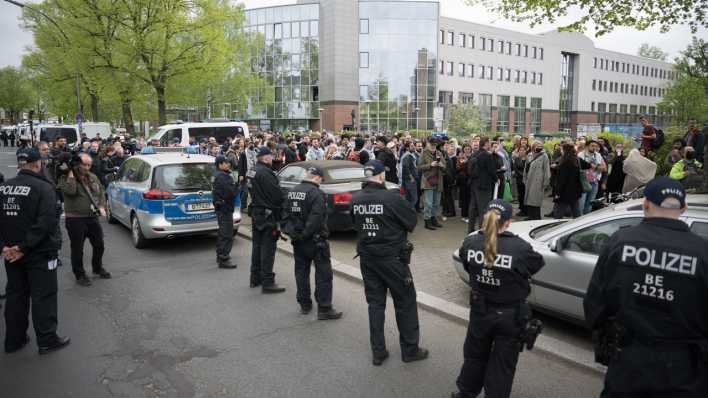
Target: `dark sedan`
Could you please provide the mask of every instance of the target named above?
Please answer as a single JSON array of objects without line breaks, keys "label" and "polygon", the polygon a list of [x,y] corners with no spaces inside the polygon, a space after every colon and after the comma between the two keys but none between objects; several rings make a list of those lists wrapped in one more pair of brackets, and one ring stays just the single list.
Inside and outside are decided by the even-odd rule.
[{"label": "dark sedan", "polygon": [[[306,174],[306,170],[311,166],[319,166],[324,172],[324,178],[320,187],[327,197],[328,219],[328,226],[331,231],[344,231],[353,230],[353,224],[349,212],[353,193],[360,190],[362,182],[366,180],[363,166],[356,162],[341,160],[324,160],[320,161],[309,161],[293,163],[286,166],[278,173],[281,189],[287,192],[302,181]],[[389,189],[396,190],[400,189],[398,185],[387,182]]]}]

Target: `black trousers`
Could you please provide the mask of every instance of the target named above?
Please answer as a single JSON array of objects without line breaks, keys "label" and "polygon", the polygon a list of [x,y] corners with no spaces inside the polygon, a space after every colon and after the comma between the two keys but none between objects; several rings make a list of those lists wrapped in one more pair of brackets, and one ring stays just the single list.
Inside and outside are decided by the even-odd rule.
[{"label": "black trousers", "polygon": [[419,323],[417,310],[416,293],[409,267],[394,257],[379,257],[361,256],[360,264],[368,307],[371,348],[375,356],[387,351],[384,332],[385,312],[387,292],[391,294],[394,303],[396,320],[399,332],[399,339],[402,355],[411,356],[417,353],[419,345]]},{"label": "black trousers", "polygon": [[216,213],[218,225],[216,249],[217,257],[218,261],[225,261],[229,259],[233,244],[234,239],[233,212],[217,211]]},{"label": "black trousers", "polygon": [[57,281],[56,268],[49,270],[48,259],[29,261],[23,260],[13,263],[5,262],[5,266],[7,277],[5,316],[6,327],[5,348],[10,349],[17,347],[23,343],[29,326],[30,302],[32,310],[32,321],[35,331],[37,344],[41,346],[48,345],[56,339],[57,319]]},{"label": "black trousers", "polygon": [[470,194],[470,190],[466,183],[458,184],[459,196],[459,202],[461,217],[463,218],[467,218],[469,214]]},{"label": "black trousers", "polygon": [[519,205],[519,209],[524,215],[526,212],[526,208],[524,203],[525,197],[525,185],[522,178],[516,178],[517,193],[518,197]]},{"label": "black trousers", "polygon": [[540,220],[542,219],[541,212],[541,207],[535,206],[533,206],[525,205],[527,217],[531,220]]},{"label": "black trousers", "polygon": [[447,217],[454,217],[456,214],[455,206],[454,189],[454,185],[450,184],[445,184],[444,189],[442,195],[442,204],[443,214]]},{"label": "black trousers", "polygon": [[468,214],[469,218],[468,229],[468,233],[476,230],[478,224],[481,228],[485,208],[492,199],[493,191],[488,191],[480,190],[472,186],[470,194],[470,198]]},{"label": "black trousers", "polygon": [[277,239],[273,234],[275,230],[271,227],[262,227],[259,230],[254,223],[252,227],[252,245],[251,268],[251,276],[252,280],[260,280],[264,287],[274,284],[275,275],[273,271]]},{"label": "black trousers", "polygon": [[330,254],[329,244],[327,242],[327,247],[318,249],[313,241],[293,243],[295,266],[295,274],[297,289],[296,297],[299,304],[304,305],[312,305],[311,295],[310,276],[311,265],[314,261],[315,269],[315,291],[314,295],[319,307],[331,307],[333,282],[333,275]]},{"label": "black trousers", "polygon": [[489,308],[485,313],[479,313],[472,309],[470,313],[470,320],[463,350],[464,362],[459,376],[457,380],[457,386],[462,397],[475,398],[484,387],[485,398],[505,398],[510,396],[513,381],[519,354],[519,344],[518,336],[521,330],[516,319],[517,308]]},{"label": "black trousers", "polygon": [[564,217],[569,216],[576,218],[580,216],[580,211],[578,207],[578,201],[574,201],[570,203],[564,202],[558,202],[554,203],[553,215],[555,219],[560,219]]},{"label": "black trousers", "polygon": [[104,252],[104,242],[103,233],[98,217],[70,217],[65,219],[65,224],[70,241],[72,270],[77,278],[86,275],[83,262],[84,243],[87,237],[93,249],[92,254],[92,268],[93,272],[97,272],[103,268],[102,259]]}]

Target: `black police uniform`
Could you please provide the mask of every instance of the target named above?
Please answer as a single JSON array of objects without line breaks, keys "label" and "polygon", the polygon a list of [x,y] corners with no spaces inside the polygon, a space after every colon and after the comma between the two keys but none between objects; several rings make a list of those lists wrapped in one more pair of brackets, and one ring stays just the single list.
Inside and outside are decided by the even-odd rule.
[{"label": "black police uniform", "polygon": [[484,235],[480,232],[465,239],[459,251],[459,255],[465,268],[469,272],[472,289],[470,300],[471,310],[467,334],[464,346],[464,363],[457,381],[460,397],[476,397],[484,386],[485,397],[508,397],[510,394],[521,345],[520,337],[525,320],[524,315],[531,315],[526,299],[530,293],[530,277],[541,269],[545,264],[542,256],[533,250],[529,244],[510,232],[504,232],[498,235],[497,246],[497,255],[493,268],[484,267]]},{"label": "black police uniform", "polygon": [[331,307],[332,297],[332,284],[333,278],[329,244],[326,239],[329,235],[327,224],[327,211],[325,195],[316,183],[309,181],[303,181],[288,192],[284,209],[285,217],[283,230],[291,237],[294,251],[297,292],[296,296],[298,303],[305,309],[312,307],[310,288],[310,264],[314,261],[315,269],[315,299],[320,309]]},{"label": "black police uniform", "polygon": [[623,332],[618,338],[619,348],[609,363],[605,383],[605,395],[609,397],[708,397],[708,264],[708,242],[691,232],[683,221],[665,218],[646,218],[639,225],[619,230],[610,239],[598,260],[584,302],[586,320],[593,330],[603,329],[612,317]]},{"label": "black police uniform", "polygon": [[213,184],[212,197],[218,224],[216,252],[217,254],[217,263],[221,266],[230,266],[229,262],[234,238],[233,214],[234,212],[234,201],[237,194],[237,188],[231,174],[217,169],[214,175],[215,176]]},{"label": "black police uniform", "polygon": [[252,228],[251,286],[254,287],[262,284],[264,288],[275,284],[275,276],[273,269],[277,241],[279,232],[278,227],[280,220],[280,213],[283,202],[283,192],[281,192],[276,174],[268,165],[259,161],[255,167],[255,174],[251,181],[252,186],[251,191],[252,202],[251,206]]},{"label": "black police uniform", "polygon": [[53,186],[45,177],[30,170],[20,170],[17,176],[8,180],[0,185],[0,247],[11,247],[17,245],[24,256],[16,262],[5,261],[7,277],[5,318],[6,324],[5,351],[13,351],[22,347],[26,342],[26,337],[31,299],[33,325],[35,330],[38,346],[45,347],[54,345],[60,338],[56,335],[57,323],[57,287],[56,260],[61,241],[57,225],[55,192]]},{"label": "black police uniform", "polygon": [[368,306],[370,329],[370,340],[373,353],[375,359],[387,356],[384,328],[386,295],[389,290],[394,302],[397,325],[399,330],[401,350],[404,360],[417,354],[419,350],[419,326],[415,288],[409,266],[400,260],[401,253],[405,250],[408,233],[413,231],[417,223],[417,215],[412,206],[397,192],[389,191],[384,184],[369,181],[362,184],[362,190],[355,193],[352,198],[352,212],[358,237],[357,248]]}]

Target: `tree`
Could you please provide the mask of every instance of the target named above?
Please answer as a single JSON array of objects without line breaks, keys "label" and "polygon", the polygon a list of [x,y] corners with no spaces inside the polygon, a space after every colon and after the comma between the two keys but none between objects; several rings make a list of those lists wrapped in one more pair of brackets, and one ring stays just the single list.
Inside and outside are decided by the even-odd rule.
[{"label": "tree", "polygon": [[699,79],[706,92],[708,93],[708,42],[705,41],[694,36],[692,39],[692,43],[682,52],[680,57],[676,58],[675,63],[675,67],[680,73],[694,78]]},{"label": "tree", "polygon": [[595,28],[595,35],[600,36],[612,31],[616,27],[623,26],[645,31],[648,27],[657,26],[664,32],[668,31],[672,26],[682,24],[688,25],[693,33],[697,32],[700,27],[708,27],[708,22],[706,18],[706,4],[704,0],[666,0],[660,1],[644,0],[483,0],[465,0],[470,5],[482,4],[488,9],[510,20],[529,23],[531,27],[544,23],[553,23],[559,18],[568,16],[568,11],[580,9],[584,15],[561,29],[566,30],[583,31],[587,23],[591,21]]},{"label": "tree", "polygon": [[668,54],[660,49],[660,48],[656,46],[652,46],[647,43],[643,43],[638,50],[638,55],[641,57],[663,61],[666,61]]},{"label": "tree", "polygon": [[21,116],[22,111],[32,107],[32,98],[25,72],[17,68],[11,66],[0,69],[0,108],[4,109],[9,115],[11,123],[15,123]]},{"label": "tree", "polygon": [[478,107],[473,104],[470,103],[466,104],[451,105],[450,116],[447,126],[447,130],[454,136],[460,137],[467,136],[474,134],[483,134],[486,124],[482,118]]},{"label": "tree", "polygon": [[661,102],[657,104],[660,111],[673,114],[673,120],[676,124],[685,125],[689,119],[695,118],[700,121],[708,121],[708,95],[704,89],[699,78],[697,78],[685,75],[681,75],[667,90]]}]

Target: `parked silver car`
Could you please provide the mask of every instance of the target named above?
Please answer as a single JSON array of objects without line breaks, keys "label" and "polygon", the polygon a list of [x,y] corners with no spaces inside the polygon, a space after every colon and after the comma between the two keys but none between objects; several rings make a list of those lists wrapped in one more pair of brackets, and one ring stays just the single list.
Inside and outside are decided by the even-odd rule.
[{"label": "parked silver car", "polygon": [[[531,244],[534,249],[543,255],[547,265],[532,279],[532,291],[528,301],[537,309],[575,323],[584,324],[583,299],[597,260],[600,253],[612,234],[621,228],[637,225],[643,219],[642,200],[636,199],[608,207],[573,220],[559,220],[551,219],[513,223],[509,230]],[[708,195],[687,195],[688,209],[682,216],[682,220],[687,223],[693,232],[708,240]],[[453,255],[454,265],[460,278],[469,285],[469,274],[463,269],[457,250]]]}]

